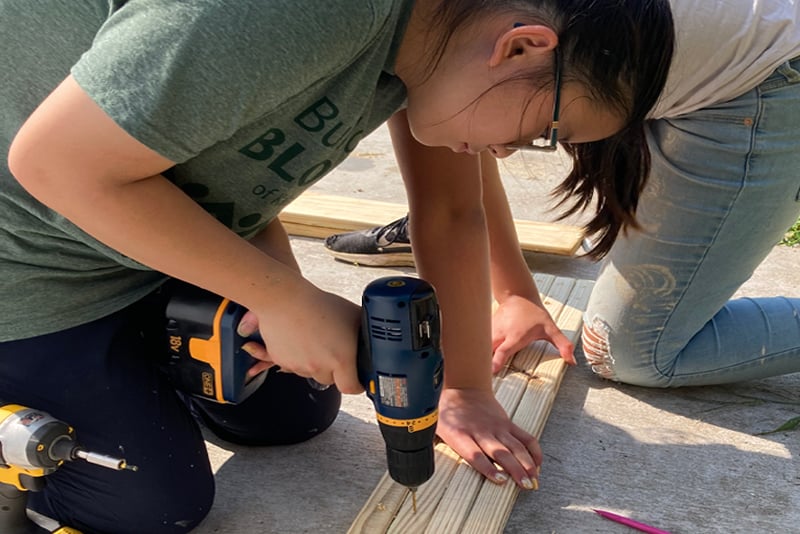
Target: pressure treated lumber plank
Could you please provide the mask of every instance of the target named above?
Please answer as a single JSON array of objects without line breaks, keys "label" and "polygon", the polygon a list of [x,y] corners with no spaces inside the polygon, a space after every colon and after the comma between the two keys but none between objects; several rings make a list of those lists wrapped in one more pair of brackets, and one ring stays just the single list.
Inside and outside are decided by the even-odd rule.
[{"label": "pressure treated lumber plank", "polygon": [[[420,519],[413,521],[413,508],[409,490],[393,481],[386,471],[359,515],[348,530],[348,534],[369,534],[390,532],[394,522],[398,524],[423,521],[438,504],[437,494],[441,493],[440,486],[447,485],[455,468],[462,460],[458,455],[443,443],[438,443],[435,449],[435,462],[436,468],[433,478],[418,489],[418,512]],[[422,527],[415,524],[416,532],[421,532]]]},{"label": "pressure treated lumber plank", "polygon": [[[398,490],[407,494],[406,490],[392,481],[386,474],[349,530],[350,534],[415,533],[437,534],[458,533],[471,533],[480,534],[503,531],[519,491],[514,484],[496,485],[484,479],[446,445],[441,443],[436,446],[436,471],[431,480],[419,488],[417,514],[413,514],[409,497],[392,501]],[[566,367],[556,350],[540,340],[517,354],[503,376],[495,379],[495,395],[516,424],[539,438],[553,404]],[[534,277],[542,295],[545,306],[570,340],[577,341],[581,329],[582,313],[586,306],[594,282],[546,275],[538,275]]]},{"label": "pressure treated lumber plank", "polygon": [[451,483],[453,474],[458,464],[462,462],[461,458],[451,449],[443,443],[439,443],[435,449],[436,467],[436,472],[439,476],[432,477],[430,481],[419,488],[417,492],[417,510],[414,512],[412,499],[406,500],[388,530],[388,534],[404,534],[410,532],[422,532],[433,514],[438,507],[445,488]]},{"label": "pressure treated lumber plank", "polygon": [[[386,224],[403,216],[407,211],[407,205],[393,203],[306,192],[284,208],[279,218],[289,234],[306,237],[323,238],[336,233],[366,229]],[[514,220],[521,249],[527,251],[572,256],[578,251],[583,238],[581,227],[562,224],[521,220]]]},{"label": "pressure treated lumber plank", "polygon": [[[540,341],[533,345],[541,345],[543,353],[535,369],[533,378],[527,382],[526,390],[512,418],[517,425],[529,431],[539,439],[553,404],[567,365],[553,347]],[[461,531],[462,534],[480,534],[501,533],[511,513],[513,505],[520,491],[515,485],[509,484],[501,486],[484,482]],[[567,337],[573,342],[577,341],[582,322],[582,311],[586,308],[593,283],[587,281],[578,281],[558,315],[557,323]]]},{"label": "pressure treated lumber plank", "polygon": [[[537,362],[544,352],[546,346],[544,342],[533,344],[516,354],[503,376],[495,377],[495,397],[508,414],[513,418]],[[445,510],[438,510],[432,519],[429,531],[445,534],[462,532],[464,523],[470,516],[481,493],[492,492],[495,488],[516,487],[513,483],[500,486],[486,480],[475,472],[468,464],[464,463],[462,469],[471,470],[480,481],[471,495],[460,493],[460,498],[471,502],[468,508],[461,507],[463,514],[457,515]],[[571,278],[559,277],[544,278],[538,275],[535,280],[543,296],[543,304],[557,323],[562,309],[569,296],[575,281]],[[521,357],[524,362],[521,370],[516,363]],[[520,427],[529,430],[524,425]]]},{"label": "pressure treated lumber plank", "polygon": [[288,233],[308,237],[323,238],[335,233],[366,229],[393,221],[402,217],[407,213],[407,206],[399,204],[306,192],[283,209],[280,218]]}]

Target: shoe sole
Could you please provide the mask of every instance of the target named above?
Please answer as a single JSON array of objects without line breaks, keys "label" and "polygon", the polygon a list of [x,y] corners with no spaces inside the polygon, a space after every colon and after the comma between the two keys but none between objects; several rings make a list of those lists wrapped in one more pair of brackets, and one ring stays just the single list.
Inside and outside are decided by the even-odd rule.
[{"label": "shoe sole", "polygon": [[377,254],[362,254],[338,252],[326,248],[326,251],[338,260],[356,265],[379,267],[414,267],[415,265],[413,254],[409,252],[389,252]]}]

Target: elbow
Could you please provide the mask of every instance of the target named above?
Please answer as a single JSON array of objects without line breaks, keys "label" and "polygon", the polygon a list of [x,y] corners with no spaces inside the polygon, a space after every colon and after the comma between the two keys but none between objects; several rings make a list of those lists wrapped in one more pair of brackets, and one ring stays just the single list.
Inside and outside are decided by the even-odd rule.
[{"label": "elbow", "polygon": [[7,156],[7,165],[10,173],[19,184],[29,193],[39,200],[40,195],[40,191],[46,189],[44,176],[46,175],[43,165],[41,153],[38,153],[31,142],[23,134],[18,134],[11,144]]},{"label": "elbow", "polygon": [[76,180],[68,179],[66,175],[71,173],[66,172],[67,166],[57,157],[53,157],[47,150],[42,148],[45,144],[30,136],[25,134],[24,127],[11,143],[7,156],[7,164],[9,172],[21,187],[32,197],[49,208],[61,212],[60,202],[76,190],[80,185]]}]

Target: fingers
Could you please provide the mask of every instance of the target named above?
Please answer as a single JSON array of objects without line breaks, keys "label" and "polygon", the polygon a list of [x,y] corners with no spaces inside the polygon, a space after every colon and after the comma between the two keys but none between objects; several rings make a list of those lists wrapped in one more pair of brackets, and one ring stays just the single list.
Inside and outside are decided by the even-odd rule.
[{"label": "fingers", "polygon": [[263,371],[267,370],[275,365],[263,344],[254,341],[250,341],[242,345],[242,349],[252,357],[257,360],[248,370],[246,374],[246,379],[249,380],[253,378]]},{"label": "fingers", "polygon": [[345,368],[340,368],[339,372],[334,372],[333,380],[340,392],[347,394],[360,394],[365,390],[359,381],[355,366],[349,366]]},{"label": "fingers", "polygon": [[560,331],[562,330],[556,328],[556,330],[550,334],[550,341],[556,348],[558,350],[561,357],[568,365],[576,365],[576,360],[574,354],[574,344]]},{"label": "fingers", "polygon": [[248,381],[254,378],[262,372],[266,371],[275,365],[271,362],[263,362],[259,361],[252,366],[248,369],[245,379]]},{"label": "fingers", "polygon": [[492,372],[496,374],[505,367],[514,355],[516,351],[511,343],[507,340],[496,347],[492,359]]},{"label": "fingers", "polygon": [[539,486],[538,479],[543,456],[537,440],[516,426],[511,432],[496,436],[471,437],[465,434],[454,439],[450,439],[448,443],[454,449],[477,471],[485,477],[495,483],[502,484],[511,479],[522,489],[531,490],[537,490]]},{"label": "fingers", "polygon": [[237,334],[243,338],[247,338],[258,333],[258,319],[255,313],[251,311],[247,311],[242,318],[237,326]]},{"label": "fingers", "polygon": [[[335,385],[340,392],[346,394],[360,394],[365,390],[359,381],[355,366],[346,366],[333,371],[332,373],[319,372],[315,373],[308,373],[308,377],[321,386]],[[306,374],[301,374],[301,376],[306,376]]]},{"label": "fingers", "polygon": [[[291,372],[300,376],[312,379],[321,386],[336,385],[341,392],[347,394],[359,394],[365,391],[359,381],[355,366],[348,365],[342,367],[337,371],[327,373],[320,370],[308,369],[304,370],[284,368],[284,372]],[[264,345],[255,341],[250,341],[242,345],[242,349],[258,361],[247,371],[247,379],[251,379],[263,371],[275,365],[275,363]]]},{"label": "fingers", "polygon": [[529,465],[525,468],[529,475],[534,476],[538,479],[538,474],[543,461],[543,454],[541,448],[537,439],[532,435],[515,425],[511,428],[511,433],[530,456],[532,461],[532,465]]},{"label": "fingers", "polygon": [[[493,445],[495,448],[494,452],[488,451],[491,458],[507,472],[520,488],[529,490],[538,489],[538,475],[541,462],[541,452],[535,439],[521,431],[520,435],[516,436],[512,433],[505,435]],[[523,434],[529,437],[524,439]]]},{"label": "fingers", "polygon": [[[552,344],[558,351],[562,359],[568,364],[573,366],[577,364],[574,354],[574,344],[556,327],[543,338]],[[492,360],[492,372],[495,374],[502,370],[514,356],[519,349],[518,344],[511,343],[510,338],[507,338],[495,348]]]},{"label": "fingers", "polygon": [[[491,481],[500,484],[505,483],[510,477],[521,489],[536,490],[539,486],[538,482],[539,468],[541,461],[541,453],[532,451],[526,445],[511,434],[507,434],[499,438],[489,439],[475,446],[468,462],[478,471]],[[538,452],[538,443],[536,447]]]}]

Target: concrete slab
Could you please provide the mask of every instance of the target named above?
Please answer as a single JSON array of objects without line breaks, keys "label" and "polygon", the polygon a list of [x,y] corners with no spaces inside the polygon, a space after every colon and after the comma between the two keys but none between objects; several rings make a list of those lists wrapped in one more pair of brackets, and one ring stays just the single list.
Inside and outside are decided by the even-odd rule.
[{"label": "concrete slab", "polygon": [[[520,494],[506,529],[506,533],[622,533],[630,530],[594,515],[592,507],[612,510],[676,533],[796,532],[800,521],[800,431],[765,434],[800,414],[800,374],[725,386],[664,391],[613,384],[597,379],[585,366],[568,370],[541,440],[545,455],[540,491]],[[346,532],[385,470],[383,446],[370,402],[363,396],[346,396],[339,418],[326,433],[306,443],[290,447],[258,448],[236,447],[208,435],[208,450],[217,475],[218,496],[211,514],[196,531],[201,534],[299,533]],[[387,133],[383,128],[364,140],[344,166],[314,187],[321,192],[397,202],[404,196]],[[549,221],[547,193],[568,169],[562,154],[538,155],[508,159],[501,168],[515,217]],[[306,276],[321,287],[358,302],[363,287],[376,277],[411,270],[356,267],[332,261],[319,240],[295,238],[291,241]],[[777,247],[739,294],[800,296],[800,248]],[[595,278],[598,266],[585,260],[529,255],[528,260],[534,270],[579,278]]]}]

